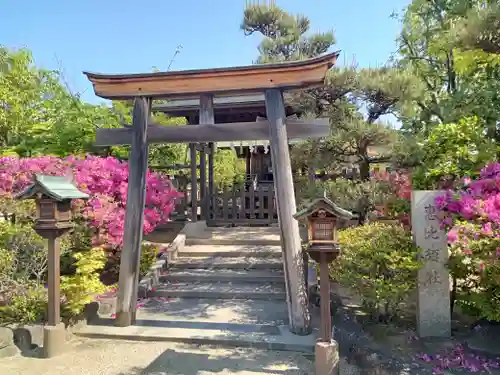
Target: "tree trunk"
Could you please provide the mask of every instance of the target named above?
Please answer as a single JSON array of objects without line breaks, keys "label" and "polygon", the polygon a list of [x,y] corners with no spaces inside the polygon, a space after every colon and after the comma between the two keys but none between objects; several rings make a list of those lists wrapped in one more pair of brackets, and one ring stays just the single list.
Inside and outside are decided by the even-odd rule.
[{"label": "tree trunk", "polygon": [[359,164],[360,178],[363,181],[368,181],[370,178],[370,164],[368,160],[364,159],[362,160],[361,160]]}]

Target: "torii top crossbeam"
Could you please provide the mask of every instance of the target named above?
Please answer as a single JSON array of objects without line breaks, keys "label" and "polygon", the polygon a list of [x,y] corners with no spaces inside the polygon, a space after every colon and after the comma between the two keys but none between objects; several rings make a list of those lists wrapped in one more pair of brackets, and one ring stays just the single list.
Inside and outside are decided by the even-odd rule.
[{"label": "torii top crossbeam", "polygon": [[267,89],[279,88],[283,90],[306,88],[322,85],[327,70],[335,64],[339,52],[335,52],[326,55],[306,60],[278,63],[225,68],[192,70],[138,74],[114,74],[114,75],[84,72],[93,85],[95,94],[103,98],[124,100],[140,96],[155,98],[199,98],[200,94],[208,93],[216,95],[232,95],[240,93],[261,93]]}]

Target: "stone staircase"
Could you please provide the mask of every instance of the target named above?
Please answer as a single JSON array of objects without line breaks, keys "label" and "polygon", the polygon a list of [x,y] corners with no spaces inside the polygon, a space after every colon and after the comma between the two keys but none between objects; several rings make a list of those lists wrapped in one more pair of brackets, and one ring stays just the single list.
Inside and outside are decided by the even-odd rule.
[{"label": "stone staircase", "polygon": [[281,253],[281,248],[277,246],[205,245],[192,245],[177,254],[177,258],[160,278],[161,284],[150,293],[150,297],[167,297],[229,299],[280,300],[286,306],[284,301],[286,296]]},{"label": "stone staircase", "polygon": [[254,229],[233,228],[211,238],[186,240],[186,245],[179,249],[176,257],[160,275],[158,284],[148,292],[146,300],[140,301],[136,324],[130,327],[115,327],[109,318],[81,330],[78,334],[87,337],[159,341],[171,341],[195,344],[206,344],[223,346],[254,347],[277,350],[288,350],[312,353],[314,349],[315,334],[298,336],[289,332],[285,284],[279,236],[271,236],[268,231],[261,235]]}]

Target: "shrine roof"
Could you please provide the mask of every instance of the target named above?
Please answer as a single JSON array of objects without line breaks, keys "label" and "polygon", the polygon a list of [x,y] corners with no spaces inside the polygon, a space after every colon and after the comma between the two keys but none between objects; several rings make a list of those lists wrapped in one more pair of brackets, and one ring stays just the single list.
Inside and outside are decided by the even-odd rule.
[{"label": "shrine roof", "polygon": [[221,68],[132,74],[107,74],[84,72],[93,85],[95,94],[103,98],[112,99],[127,99],[139,96],[145,96],[155,98],[199,98],[200,94],[209,93],[219,96],[232,96],[243,93],[260,93],[265,90],[274,88],[287,89],[298,89],[319,86],[323,85],[326,73],[336,62],[339,52],[334,52],[310,59],[269,64],[257,64],[246,66]]}]

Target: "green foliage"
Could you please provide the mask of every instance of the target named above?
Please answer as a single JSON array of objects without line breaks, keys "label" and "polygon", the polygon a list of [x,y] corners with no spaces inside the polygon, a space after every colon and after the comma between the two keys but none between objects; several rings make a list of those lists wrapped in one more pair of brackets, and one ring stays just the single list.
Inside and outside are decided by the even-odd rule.
[{"label": "green foliage", "polygon": [[[106,156],[112,155],[122,159],[128,156],[128,147],[95,148],[94,144],[96,128],[116,128],[131,123],[132,102],[113,102],[112,106],[102,105],[93,105],[82,101],[79,94],[73,94],[64,82],[64,76],[58,71],[50,71],[37,68],[30,51],[25,49],[13,50],[0,46],[0,155],[38,156],[43,155],[68,156],[89,153],[95,153]],[[186,158],[186,144],[168,144],[166,145],[151,145],[150,150],[150,160],[152,164],[174,164]],[[167,126],[174,124],[182,125],[186,123],[185,118],[168,118],[160,113],[155,113],[152,118],[155,123]]]},{"label": "green foliage", "polygon": [[236,154],[233,150],[223,149],[217,149],[217,150],[214,156],[214,183],[218,186],[229,186],[243,182],[245,178],[245,161],[238,158]]},{"label": "green foliage", "polygon": [[141,251],[140,268],[140,276],[142,277],[147,274],[150,269],[155,263],[159,252],[159,248],[155,245],[151,244],[143,244]]},{"label": "green foliage", "polygon": [[[118,282],[119,271],[120,265],[120,259],[121,251],[114,254],[108,253],[106,262],[103,268],[105,272],[102,272],[101,280],[103,280],[106,285],[111,285]],[[140,278],[144,277],[155,262],[159,253],[159,249],[156,245],[152,244],[143,244],[141,249],[140,270]]]},{"label": "green foliage", "polygon": [[47,253],[44,240],[34,232],[30,226],[24,226],[4,221],[0,221],[0,298],[8,304],[0,307],[0,324],[5,324],[17,322],[26,324],[41,321],[45,317],[47,296],[43,288],[43,284],[46,279],[47,265]]},{"label": "green foliage", "polygon": [[485,7],[485,2],[477,0],[470,1],[456,0],[413,0],[406,10],[402,18],[403,25],[399,40],[399,65],[406,69],[419,80],[424,89],[418,93],[414,100],[401,109],[400,116],[403,121],[403,128],[415,133],[421,132],[425,134],[441,123],[456,123],[463,117],[478,116],[482,122],[488,138],[500,142],[500,133],[496,122],[500,115],[500,86],[499,82],[500,66],[497,59],[483,52],[490,49],[483,44],[483,51],[477,51],[483,41],[491,46],[491,41],[495,39],[495,22],[488,21],[496,11],[491,10],[497,7],[494,2],[486,2],[491,5]]},{"label": "green foliage", "polygon": [[3,296],[4,299],[8,299],[13,292],[15,293],[15,283],[14,276],[16,268],[15,259],[12,252],[0,247],[0,296]]},{"label": "green foliage", "polygon": [[44,239],[39,236],[30,226],[20,225],[2,221],[0,224],[0,247],[8,250],[14,260],[14,266],[10,277],[14,280],[22,280],[26,283],[32,282],[36,285],[41,285],[46,280],[47,264],[48,257]]},{"label": "green foliage", "polygon": [[0,324],[30,324],[42,322],[46,321],[47,311],[47,292],[41,287],[33,287],[35,288],[25,290],[13,295],[9,300],[9,304],[6,306],[0,306]]},{"label": "green foliage", "polygon": [[365,214],[373,210],[377,205],[381,205],[386,202],[389,196],[389,190],[386,184],[374,180],[366,181],[355,181],[339,178],[335,180],[325,181],[316,181],[312,184],[308,181],[304,180],[296,184],[297,188],[297,197],[299,210],[308,202],[324,195],[325,191],[328,198],[341,207],[352,212]]},{"label": "green foliage", "polygon": [[350,228],[340,231],[338,239],[343,253],[331,266],[331,277],[342,285],[353,289],[362,299],[364,305],[378,318],[389,319],[397,316],[402,304],[416,287],[417,274],[420,264],[417,260],[419,251],[413,243],[410,232],[397,225],[390,225],[379,223],[372,223],[366,225]]},{"label": "green foliage", "polygon": [[456,123],[440,124],[432,130],[422,146],[423,154],[423,165],[415,170],[413,177],[413,184],[417,189],[439,188],[441,184],[466,176],[472,178],[478,175],[481,168],[496,158],[496,145],[486,137],[484,128],[478,118],[464,118]]},{"label": "green foliage", "polygon": [[107,259],[105,250],[99,248],[92,248],[94,249],[73,254],[75,261],[75,274],[70,276],[61,276],[61,292],[65,299],[63,306],[63,312],[69,316],[78,316],[83,310],[85,305],[93,301],[95,296],[105,292],[107,288],[100,280],[99,276],[101,271],[104,267]]},{"label": "green foliage", "polygon": [[456,27],[456,33],[458,45],[467,49],[483,51],[490,54],[500,54],[500,3],[492,1],[479,9],[471,9],[466,15],[465,19],[458,23]]},{"label": "green foliage", "polygon": [[310,27],[310,22],[308,18],[302,15],[292,15],[273,4],[268,5],[264,4],[248,4],[244,12],[244,19],[241,26],[246,35],[250,35],[256,32],[261,33],[264,37],[258,48],[259,48],[260,55],[257,61],[259,63],[264,63],[281,61],[298,60],[319,55],[327,51],[335,42],[335,38],[332,31],[324,33],[315,33],[309,36],[306,35]]}]

